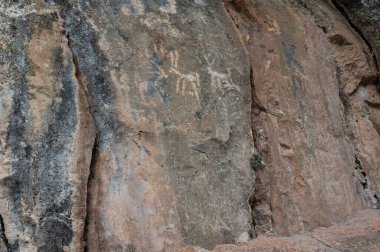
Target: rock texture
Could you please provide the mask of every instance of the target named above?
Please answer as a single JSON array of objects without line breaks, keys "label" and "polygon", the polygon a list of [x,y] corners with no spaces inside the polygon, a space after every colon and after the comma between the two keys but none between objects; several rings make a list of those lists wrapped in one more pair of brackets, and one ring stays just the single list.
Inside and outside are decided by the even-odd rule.
[{"label": "rock texture", "polygon": [[362,38],[367,44],[367,45],[371,50],[376,61],[378,66],[380,63],[380,31],[378,28],[380,24],[380,2],[376,0],[351,1],[345,0],[336,0],[332,2],[335,4],[335,5],[342,13],[347,19],[351,26]]},{"label": "rock texture", "polygon": [[330,4],[322,2],[294,2],[264,1],[245,2],[234,1],[227,3],[227,8],[241,36],[246,37],[245,46],[252,63],[253,92],[252,125],[257,155],[265,161],[266,167],[257,171],[256,178],[255,191],[250,199],[257,232],[261,234],[270,233],[285,235],[308,231],[320,226],[327,226],[363,207],[378,207],[377,191],[379,182],[378,169],[380,163],[378,157],[380,143],[376,121],[379,116],[379,111],[368,106],[366,100],[373,99],[378,101],[380,97],[376,90],[375,79],[370,77],[377,75],[377,69],[369,48],[359,35],[353,32],[347,20]]},{"label": "rock texture", "polygon": [[380,44],[379,21],[380,5],[378,1],[227,0],[223,1],[83,0],[3,0],[0,7],[0,251],[206,251],[274,251],[282,249],[292,251],[376,251],[380,247],[379,210],[362,210],[380,208],[380,127],[379,60]]},{"label": "rock texture", "polygon": [[[379,210],[361,210],[349,220],[327,228],[319,228],[309,233],[287,237],[265,236],[260,236],[248,242],[242,243],[235,245],[218,245],[211,252],[238,252],[242,251],[247,252],[261,251],[265,252],[278,251],[297,251],[301,252],[324,251],[328,252],[345,251],[380,251],[379,243],[380,215]],[[189,247],[182,248],[181,252],[205,252],[209,251],[198,247]]]}]

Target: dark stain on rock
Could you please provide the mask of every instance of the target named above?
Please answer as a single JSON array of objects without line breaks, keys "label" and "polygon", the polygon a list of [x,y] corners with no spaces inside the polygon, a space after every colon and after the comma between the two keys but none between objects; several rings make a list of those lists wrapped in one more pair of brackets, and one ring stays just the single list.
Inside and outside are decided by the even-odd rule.
[{"label": "dark stain on rock", "polygon": [[[158,69],[158,62],[159,58],[158,53],[154,52],[152,56],[151,61],[152,74],[154,75],[157,73]],[[147,89],[147,97],[148,99],[152,98],[153,94],[155,90],[155,88],[154,86],[155,82],[153,78],[151,78],[148,80]]]},{"label": "dark stain on rock", "polygon": [[147,83],[147,99],[150,100],[153,98],[155,92],[157,93],[161,101],[166,104],[169,104],[170,100],[169,95],[164,91],[163,87],[167,82],[166,77],[162,76],[159,72],[159,66],[160,62],[159,60],[160,56],[158,52],[154,52],[151,59],[151,75],[153,75],[149,79]]},{"label": "dark stain on rock", "polygon": [[343,89],[339,89],[339,96],[340,100],[342,103],[345,109],[350,105],[350,101],[348,96]]},{"label": "dark stain on rock", "polygon": [[[24,44],[28,39],[27,34],[28,20],[14,22],[12,50],[13,56],[10,63],[15,66],[16,72],[16,80],[13,87],[13,102],[8,124],[7,144],[11,151],[12,159],[15,160],[12,164],[12,175],[5,182],[10,199],[9,211],[15,213],[20,213],[22,210],[21,200],[25,194],[31,194],[27,186],[24,185],[29,183],[29,172],[32,166],[32,160],[24,158],[27,156],[26,149],[29,146],[25,139],[26,130],[28,125],[26,116],[29,109],[26,96],[27,92],[26,72],[27,74],[25,48]],[[22,228],[21,216],[16,216],[14,219],[16,228]],[[29,201],[25,201],[26,205],[28,205]]]},{"label": "dark stain on rock", "polygon": [[343,73],[341,68],[336,61],[336,80],[337,78],[339,88],[343,88]]},{"label": "dark stain on rock", "polygon": [[288,67],[295,67],[299,72],[304,73],[304,70],[300,63],[295,59],[294,55],[297,47],[295,47],[297,46],[292,44],[289,46],[288,47],[284,41],[281,44],[284,51],[285,59],[286,59],[286,63]]},{"label": "dark stain on rock", "polygon": [[331,43],[341,46],[350,45],[352,45],[352,43],[348,41],[345,37],[339,34],[335,34],[328,37],[328,38]]},{"label": "dark stain on rock", "polygon": [[[72,63],[66,66],[63,65],[63,60],[54,60],[55,64],[54,69],[64,69],[56,75],[61,76],[62,89],[59,94],[61,102],[55,106],[55,117],[50,124],[47,131],[41,137],[42,146],[37,155],[40,158],[34,163],[33,176],[34,180],[39,180],[33,182],[31,190],[37,197],[36,202],[41,202],[39,206],[43,212],[41,218],[47,218],[41,226],[37,226],[37,233],[41,228],[44,235],[36,236],[37,244],[43,244],[40,251],[63,251],[63,246],[68,246],[72,238],[71,221],[70,219],[72,206],[71,195],[71,185],[69,181],[69,176],[67,168],[67,164],[70,160],[71,150],[67,142],[72,141],[77,123],[77,113],[78,109],[75,97],[77,91],[76,84],[72,78],[73,67]],[[63,55],[56,54],[56,57],[62,59]],[[56,219],[60,219],[58,223]],[[61,218],[66,218],[62,221]]]},{"label": "dark stain on rock", "polygon": [[294,74],[292,74],[291,77],[291,86],[292,94],[295,98],[296,97],[299,95],[304,94],[306,93],[306,89],[303,81],[300,77]]},{"label": "dark stain on rock", "polygon": [[63,5],[61,9],[61,16],[67,17],[65,25],[70,41],[69,41],[72,52],[77,56],[78,65],[87,83],[89,99],[90,111],[93,115],[98,133],[99,146],[100,148],[108,146],[113,143],[117,139],[123,139],[122,135],[124,134],[126,129],[125,125],[118,120],[118,116],[115,109],[116,105],[116,96],[107,66],[108,61],[101,50],[98,45],[98,36],[85,21],[83,14],[77,10],[70,7],[70,5]]},{"label": "dark stain on rock", "polygon": [[[62,252],[64,251],[63,247],[69,245],[71,241],[72,237],[72,228],[70,223],[65,220],[52,218],[48,218],[43,221],[36,231],[36,237],[40,242],[45,241],[41,245],[38,250],[40,252],[49,252],[53,251],[58,252]],[[47,240],[46,238],[50,238]]]},{"label": "dark stain on rock", "polygon": [[[55,117],[50,124],[46,132],[42,134],[40,140],[41,146],[39,147],[34,143],[29,143],[25,135],[29,132],[28,128],[30,119],[29,114],[30,110],[27,97],[28,84],[26,78],[28,70],[26,49],[24,45],[28,40],[27,35],[34,36],[32,27],[43,21],[50,22],[46,27],[51,27],[51,23],[56,19],[55,15],[42,16],[30,15],[22,21],[18,22],[16,27],[13,46],[14,56],[14,63],[19,71],[20,77],[14,88],[12,111],[10,116],[7,142],[10,147],[13,159],[18,161],[12,162],[12,175],[6,182],[9,188],[10,202],[10,211],[16,213],[27,212],[38,209],[40,219],[50,220],[62,216],[68,217],[65,225],[67,231],[64,236],[56,233],[59,229],[55,224],[50,224],[48,220],[44,225],[53,227],[35,242],[42,246],[54,246],[55,251],[63,251],[63,246],[68,245],[72,238],[71,229],[70,212],[72,207],[71,200],[71,193],[66,166],[70,155],[67,145],[70,138],[75,129],[77,115],[75,103],[75,85],[71,79],[71,67],[63,65],[62,50],[56,50],[53,69],[62,69],[55,74],[61,78],[63,88],[58,96],[61,101],[55,108]],[[18,229],[28,228],[35,230],[37,224],[26,218],[18,216],[15,224]],[[12,250],[18,251],[18,241],[10,241]],[[38,159],[32,157],[37,155]]]}]

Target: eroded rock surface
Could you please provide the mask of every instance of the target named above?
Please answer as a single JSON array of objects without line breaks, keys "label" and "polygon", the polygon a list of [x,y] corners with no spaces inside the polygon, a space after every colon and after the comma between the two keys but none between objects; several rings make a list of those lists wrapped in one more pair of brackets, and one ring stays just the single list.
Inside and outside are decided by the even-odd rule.
[{"label": "eroded rock surface", "polygon": [[[13,1],[3,0],[0,7],[0,251],[178,251],[188,245],[211,250],[218,245],[250,241],[245,245],[220,245],[214,251],[270,251],[284,246],[290,250],[314,251],[320,249],[328,251],[342,250],[362,244],[367,251],[377,251],[379,210],[361,210],[379,207],[380,166],[379,63],[378,1],[227,0],[223,1],[139,0],[84,1],[32,0]],[[344,219],[348,224],[334,226]]]},{"label": "eroded rock surface", "polygon": [[373,54],[376,58],[377,64],[380,65],[380,29],[378,28],[380,25],[380,2],[377,0],[364,0],[360,1],[338,0],[332,0],[335,5],[342,13],[347,19],[358,34],[362,36],[363,39],[371,49]]},{"label": "eroded rock surface", "polygon": [[31,5],[5,4],[3,17],[9,41],[6,45],[13,61],[7,60],[11,83],[3,86],[9,89],[9,103],[4,105],[4,137],[8,152],[7,173],[3,175],[4,192],[2,210],[10,244],[21,249],[58,251],[67,248],[73,250],[82,250],[85,238],[88,251],[132,250],[143,251],[175,250],[182,244],[201,244],[207,248],[219,243],[231,243],[243,233],[248,233],[251,228],[250,210],[247,200],[253,185],[253,176],[250,166],[252,139],[250,124],[250,90],[249,65],[238,36],[222,4],[186,3],[177,4],[173,1],[167,3],[88,2],[35,2]]},{"label": "eroded rock surface", "polygon": [[[287,237],[265,236],[259,236],[251,241],[235,245],[218,245],[211,252],[238,252],[242,251],[247,252],[261,251],[265,252],[278,251],[290,251],[305,252],[322,251],[326,252],[349,251],[379,251],[380,247],[379,231],[380,229],[380,212],[377,210],[360,210],[349,220],[327,228],[319,228],[309,233]],[[182,249],[180,252],[205,252],[209,251],[198,247],[191,247],[189,246]]]},{"label": "eroded rock surface", "polygon": [[266,164],[265,169],[257,169],[255,191],[250,200],[253,210],[253,216],[258,234],[272,233],[286,235],[308,231],[320,226],[328,226],[337,220],[345,218],[362,207],[378,207],[377,192],[378,188],[379,146],[378,128],[370,118],[379,118],[379,110],[366,105],[366,99],[380,100],[374,80],[363,83],[363,78],[376,75],[378,71],[370,50],[366,44],[334,6],[326,2],[312,2],[246,1],[232,1],[225,4],[243,39],[252,63],[253,94],[252,125],[256,150]]}]

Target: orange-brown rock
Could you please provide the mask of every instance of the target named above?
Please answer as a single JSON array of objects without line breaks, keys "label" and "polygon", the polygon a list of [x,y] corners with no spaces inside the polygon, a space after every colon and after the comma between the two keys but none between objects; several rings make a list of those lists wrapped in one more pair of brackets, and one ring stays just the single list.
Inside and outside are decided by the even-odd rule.
[{"label": "orange-brown rock", "polygon": [[255,191],[251,197],[256,233],[261,234],[270,233],[284,235],[306,232],[320,226],[329,226],[334,222],[345,218],[359,209],[378,206],[377,192],[379,183],[378,176],[380,141],[376,127],[370,118],[379,118],[379,109],[368,106],[364,100],[370,98],[380,100],[373,81],[363,82],[363,78],[376,75],[378,71],[368,46],[358,34],[354,32],[347,21],[331,3],[323,2],[311,2],[247,1],[243,7],[239,1],[228,1],[226,5],[240,35],[254,38],[244,44],[252,63],[253,95],[252,124],[257,154],[266,164],[265,169],[257,169]]},{"label": "orange-brown rock", "polygon": [[354,250],[378,251],[379,213],[380,159],[379,28],[379,2],[366,0],[282,0],[193,0],[88,0],[2,0],[0,8],[0,251],[168,251],[276,251],[336,251]]},{"label": "orange-brown rock", "polygon": [[[351,219],[340,222],[340,223],[327,228],[318,228],[309,233],[287,237],[281,237],[260,235],[256,239],[237,245],[217,245],[211,252],[249,252],[260,251],[264,252],[281,251],[303,252],[324,251],[380,251],[380,212],[377,210],[359,210]],[[179,251],[182,252],[205,252],[209,251],[198,247],[194,247],[188,246]]]}]

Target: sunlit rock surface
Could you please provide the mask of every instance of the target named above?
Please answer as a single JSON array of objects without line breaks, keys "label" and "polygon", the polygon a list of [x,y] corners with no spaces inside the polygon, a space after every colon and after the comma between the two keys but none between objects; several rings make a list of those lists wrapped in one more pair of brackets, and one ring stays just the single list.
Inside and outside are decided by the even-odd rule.
[{"label": "sunlit rock surface", "polygon": [[206,251],[272,251],[278,249],[293,251],[358,251],[378,251],[379,246],[380,168],[380,97],[379,93],[380,1],[224,0],[167,0],[163,1],[145,0],[66,0],[2,0],[0,7],[0,251]]}]

